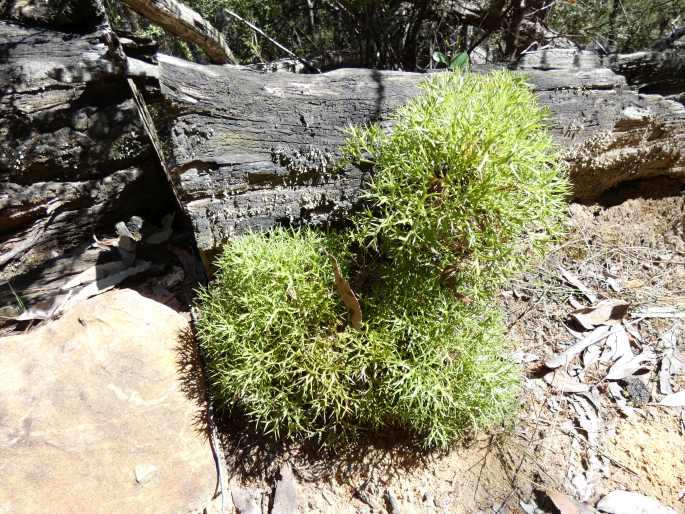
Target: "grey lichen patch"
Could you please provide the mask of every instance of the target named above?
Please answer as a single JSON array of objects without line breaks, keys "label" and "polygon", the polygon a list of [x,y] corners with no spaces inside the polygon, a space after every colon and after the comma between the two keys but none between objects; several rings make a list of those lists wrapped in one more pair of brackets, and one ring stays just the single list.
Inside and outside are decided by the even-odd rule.
[{"label": "grey lichen patch", "polygon": [[273,163],[284,167],[293,178],[304,175],[314,175],[322,177],[332,174],[337,168],[337,158],[333,152],[310,145],[304,145],[298,148],[291,148],[281,145],[271,149],[271,158]]},{"label": "grey lichen patch", "polygon": [[130,159],[135,157],[145,150],[144,145],[142,142],[142,134],[135,130],[129,132],[124,134],[113,142],[109,152],[109,158],[113,160],[121,160]]}]

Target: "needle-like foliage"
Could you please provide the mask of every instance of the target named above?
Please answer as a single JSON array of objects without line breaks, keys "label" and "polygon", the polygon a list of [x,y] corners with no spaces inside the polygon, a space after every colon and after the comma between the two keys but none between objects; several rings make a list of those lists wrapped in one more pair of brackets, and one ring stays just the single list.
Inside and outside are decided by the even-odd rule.
[{"label": "needle-like foliage", "polygon": [[352,162],[366,161],[374,166],[375,173],[371,186],[365,195],[369,208],[356,219],[356,239],[395,259],[433,267],[463,294],[483,296],[493,292],[500,283],[531,259],[530,252],[542,249],[559,231],[564,214],[568,183],[555,154],[551,138],[544,128],[545,114],[521,77],[505,70],[483,75],[464,73],[445,73],[434,76],[423,84],[423,93],[396,112],[394,130],[385,133],[376,125],[366,128],[353,128],[346,149]]},{"label": "needle-like foliage", "polygon": [[[522,80],[504,71],[488,75],[446,74],[427,80],[422,94],[397,112],[391,134],[373,126],[352,131],[346,150],[350,161],[370,161],[375,175],[365,196],[366,208],[354,217],[348,233],[278,229],[264,234],[247,234],[227,244],[218,260],[215,281],[199,294],[198,336],[209,363],[209,377],[217,407],[244,411],[263,431],[278,436],[303,436],[329,442],[367,430],[401,429],[422,439],[426,445],[444,447],[466,432],[503,421],[516,405],[518,372],[506,358],[504,331],[493,295],[503,280],[518,270],[558,232],[568,184],[554,156],[552,144],[543,127],[543,115]],[[361,330],[354,329],[336,287],[330,256],[335,256],[357,297],[364,317]]]}]

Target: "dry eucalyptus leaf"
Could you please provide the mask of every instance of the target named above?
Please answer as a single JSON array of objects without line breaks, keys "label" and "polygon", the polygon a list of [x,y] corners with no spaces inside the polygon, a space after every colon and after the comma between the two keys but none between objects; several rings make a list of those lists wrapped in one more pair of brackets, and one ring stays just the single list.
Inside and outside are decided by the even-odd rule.
[{"label": "dry eucalyptus leaf", "polygon": [[171,237],[172,233],[172,225],[174,220],[175,214],[173,212],[163,217],[162,223],[162,227],[158,230],[151,234],[145,239],[145,243],[150,244],[160,244],[165,242]]},{"label": "dry eucalyptus leaf", "polygon": [[564,393],[577,393],[586,392],[590,390],[589,386],[578,381],[569,376],[564,370],[556,370],[548,373],[543,377],[545,381],[558,391]]},{"label": "dry eucalyptus leaf", "polygon": [[584,294],[588,300],[592,303],[596,303],[598,299],[596,295],[587,287],[583,284],[577,276],[562,267],[559,267],[561,274],[565,281],[576,288]]},{"label": "dry eucalyptus leaf", "polygon": [[579,395],[570,398],[570,402],[577,414],[577,420],[580,427],[586,433],[589,444],[595,444],[600,430],[600,420],[598,415],[598,411],[593,407],[595,406],[585,398]]},{"label": "dry eucalyptus leaf", "polygon": [[615,278],[611,277],[610,277],[606,279],[606,281],[607,285],[615,292],[620,292],[621,288],[619,283]]},{"label": "dry eucalyptus leaf", "polygon": [[121,261],[115,261],[111,262],[93,265],[75,276],[60,288],[62,291],[66,291],[83,284],[89,283],[116,272],[118,272],[126,268],[126,265]]},{"label": "dry eucalyptus leaf", "polygon": [[127,268],[104,277],[100,278],[77,291],[74,296],[69,299],[65,304],[73,304],[102,293],[114,287],[127,278],[145,271],[151,267],[151,263],[146,261],[142,261],[135,266]]},{"label": "dry eucalyptus leaf", "polygon": [[511,361],[512,360],[518,364],[527,364],[541,360],[537,355],[530,353],[521,351],[517,351],[510,354]]},{"label": "dry eucalyptus leaf", "polygon": [[656,306],[652,307],[644,308],[632,314],[632,318],[685,318],[685,311],[682,307],[670,306]]},{"label": "dry eucalyptus leaf", "polygon": [[660,365],[659,374],[659,389],[660,393],[665,395],[669,395],[674,394],[670,383],[671,377],[671,357],[667,355],[663,357]]},{"label": "dry eucalyptus leaf", "polygon": [[2,316],[3,319],[10,319],[16,321],[47,320],[57,316],[59,307],[63,302],[66,295],[61,295],[56,298],[37,303],[15,316]]},{"label": "dry eucalyptus leaf", "polygon": [[613,325],[620,324],[628,312],[629,305],[626,301],[611,299],[603,300],[593,307],[580,309],[572,313],[572,317],[583,327],[590,330],[599,325]]},{"label": "dry eucalyptus leaf", "polygon": [[677,514],[675,510],[662,504],[654,498],[648,497],[638,493],[620,490],[616,490],[603,497],[597,504],[598,511],[609,514]]},{"label": "dry eucalyptus leaf", "polygon": [[562,514],[597,514],[597,511],[589,505],[582,503],[568,495],[567,495],[555,490],[546,490],[545,493],[554,504],[560,512]]},{"label": "dry eucalyptus leaf", "polygon": [[583,354],[582,360],[584,368],[587,368],[591,366],[599,360],[601,351],[600,347],[597,345],[592,345],[586,349]]},{"label": "dry eucalyptus leaf", "polygon": [[362,314],[361,307],[357,298],[350,286],[347,280],[343,277],[337,260],[334,256],[329,254],[334,273],[334,276],[336,288],[343,302],[351,313],[351,325],[357,330],[361,330],[362,324]]},{"label": "dry eucalyptus leaf", "polygon": [[608,389],[618,408],[626,417],[631,417],[635,412],[633,408],[627,405],[627,401],[623,395],[623,391],[619,384],[615,382],[608,382]]},{"label": "dry eucalyptus leaf", "polygon": [[645,368],[645,363],[653,363],[656,359],[656,355],[648,348],[638,355],[631,358],[621,358],[610,368],[608,373],[605,378],[608,380],[619,380],[631,376],[641,369]]},{"label": "dry eucalyptus leaf", "polygon": [[621,327],[614,327],[602,326],[595,329],[583,339],[576,343],[560,354],[558,354],[546,361],[545,364],[548,368],[554,369],[566,365],[578,354],[590,346],[599,342],[606,338],[611,334],[623,328]]},{"label": "dry eucalyptus leaf", "polygon": [[659,405],[671,407],[681,407],[685,406],[685,390],[665,396],[659,403]]},{"label": "dry eucalyptus leaf", "polygon": [[576,298],[572,296],[569,298],[569,302],[573,308],[577,310],[582,309],[584,308],[583,304],[576,299]]}]

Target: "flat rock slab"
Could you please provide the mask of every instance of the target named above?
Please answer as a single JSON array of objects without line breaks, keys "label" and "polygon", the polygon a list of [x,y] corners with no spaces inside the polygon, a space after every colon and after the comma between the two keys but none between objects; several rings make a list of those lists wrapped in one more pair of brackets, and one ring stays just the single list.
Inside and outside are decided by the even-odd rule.
[{"label": "flat rock slab", "polygon": [[212,498],[216,481],[214,460],[204,429],[202,400],[186,392],[198,390],[196,380],[186,372],[194,367],[186,360],[193,354],[191,343],[183,335],[189,322],[180,314],[131,290],[114,290],[74,306],[60,319],[23,335],[0,338],[0,513],[183,513],[200,508]]}]

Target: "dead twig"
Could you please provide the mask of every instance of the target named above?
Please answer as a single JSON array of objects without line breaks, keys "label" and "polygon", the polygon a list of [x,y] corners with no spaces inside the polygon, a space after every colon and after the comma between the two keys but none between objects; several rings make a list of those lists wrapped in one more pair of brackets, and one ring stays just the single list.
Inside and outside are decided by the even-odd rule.
[{"label": "dead twig", "polygon": [[225,12],[234,18],[240,21],[248,26],[263,37],[293,58],[303,64],[310,69],[318,73],[322,71],[312,63],[305,59],[300,57],[277,41],[266,34],[263,30],[240,16],[236,13],[229,9],[224,8]]}]

